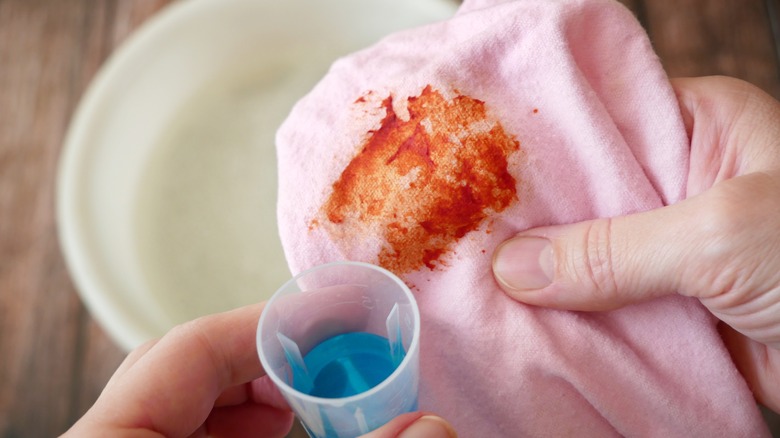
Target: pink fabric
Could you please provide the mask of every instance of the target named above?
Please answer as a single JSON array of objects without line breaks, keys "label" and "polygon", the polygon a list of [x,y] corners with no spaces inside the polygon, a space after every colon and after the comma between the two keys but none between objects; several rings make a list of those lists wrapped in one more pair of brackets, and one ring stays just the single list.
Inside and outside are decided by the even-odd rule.
[{"label": "pink fabric", "polygon": [[631,13],[615,2],[604,0],[539,0],[513,1],[467,0],[455,17],[448,21],[392,35],[370,48],[339,60],[311,93],[299,102],[278,132],[280,235],[293,273],[329,261],[348,259],[381,264],[395,271],[413,288],[422,312],[421,384],[420,407],[446,416],[464,437],[501,436],[762,436],[768,434],[750,392],[733,365],[715,329],[715,321],[696,301],[674,296],[607,313],[576,313],[532,307],[512,301],[498,288],[491,274],[491,255],[498,244],[521,230],[641,211],[677,202],[684,197],[688,160],[688,143],[674,94],[644,32]]}]

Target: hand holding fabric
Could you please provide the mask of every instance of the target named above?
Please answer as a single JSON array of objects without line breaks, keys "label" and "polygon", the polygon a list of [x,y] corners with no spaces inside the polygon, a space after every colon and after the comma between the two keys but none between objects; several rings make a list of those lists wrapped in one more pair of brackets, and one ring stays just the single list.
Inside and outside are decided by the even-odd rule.
[{"label": "hand holding fabric", "polygon": [[493,267],[496,278],[509,295],[522,302],[547,307],[589,311],[613,309],[674,292],[698,298],[709,311],[724,323],[720,332],[738,367],[759,401],[776,411],[780,410],[780,248],[780,103],[755,87],[744,82],[724,77],[709,77],[672,80],[691,142],[690,167],[686,200],[670,206],[638,214],[526,230],[496,249]]}]

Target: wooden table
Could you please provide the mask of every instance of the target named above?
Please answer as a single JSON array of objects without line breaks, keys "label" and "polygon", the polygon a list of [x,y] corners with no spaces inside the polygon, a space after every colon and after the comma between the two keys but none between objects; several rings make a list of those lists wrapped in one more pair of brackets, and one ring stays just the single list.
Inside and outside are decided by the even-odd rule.
[{"label": "wooden table", "polygon": [[[59,250],[54,212],[55,174],[63,136],[77,101],[101,64],[125,37],[170,0],[0,0],[0,432],[3,436],[46,437],[62,433],[89,408],[124,355],[89,316],[76,293]],[[647,30],[670,76],[723,74],[744,78],[780,99],[778,53],[780,0],[624,0]]]}]

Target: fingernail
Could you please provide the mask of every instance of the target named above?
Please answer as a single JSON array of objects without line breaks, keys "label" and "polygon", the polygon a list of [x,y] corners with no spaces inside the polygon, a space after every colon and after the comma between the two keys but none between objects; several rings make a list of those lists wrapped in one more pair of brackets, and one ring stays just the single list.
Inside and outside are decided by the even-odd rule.
[{"label": "fingernail", "polygon": [[425,415],[417,420],[401,432],[398,438],[457,438],[457,434],[452,427],[445,421],[442,418],[430,415]]},{"label": "fingernail", "polygon": [[553,264],[552,247],[549,239],[534,237],[517,237],[503,243],[496,251],[493,262],[493,269],[496,279],[505,287],[515,290],[533,290],[542,288],[551,284],[553,275]]}]

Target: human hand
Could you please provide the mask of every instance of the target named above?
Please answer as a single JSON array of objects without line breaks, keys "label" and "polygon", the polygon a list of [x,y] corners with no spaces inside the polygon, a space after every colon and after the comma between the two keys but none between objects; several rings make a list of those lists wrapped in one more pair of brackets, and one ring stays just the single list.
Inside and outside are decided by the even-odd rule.
[{"label": "human hand", "polygon": [[686,200],[660,209],[627,216],[526,230],[496,249],[493,268],[496,279],[511,297],[529,304],[572,310],[608,310],[674,292],[697,298],[721,321],[721,334],[736,364],[760,402],[776,411],[780,411],[780,235],[780,103],[755,87],[739,80],[722,77],[709,77],[672,80],[691,143],[691,159]]},{"label": "human hand", "polygon": [[[284,400],[269,379],[265,378],[256,350],[255,339],[256,328],[264,303],[241,308],[228,312],[201,318],[175,328],[159,340],[150,342],[131,352],[117,370],[92,408],[67,432],[64,436],[132,436],[136,437],[177,436],[281,437],[288,433],[292,425],[293,416]],[[382,427],[368,434],[364,438],[415,437],[455,437],[453,429],[441,418],[417,412],[401,415]]]}]

